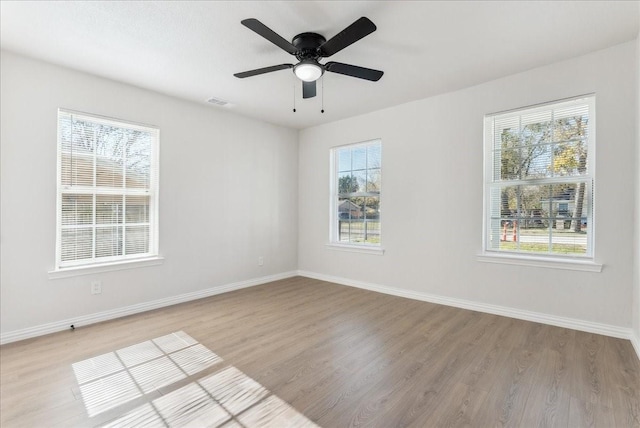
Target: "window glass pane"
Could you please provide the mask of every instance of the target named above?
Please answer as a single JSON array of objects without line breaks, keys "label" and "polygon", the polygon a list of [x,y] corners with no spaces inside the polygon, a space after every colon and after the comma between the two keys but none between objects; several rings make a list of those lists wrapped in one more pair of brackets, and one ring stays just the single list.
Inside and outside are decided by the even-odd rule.
[{"label": "window glass pane", "polygon": [[352,206],[349,198],[341,198],[338,200],[337,233],[339,242],[349,242],[350,230],[350,221],[354,212],[358,207],[354,207]]},{"label": "window glass pane", "polygon": [[587,254],[587,242],[586,244],[587,237],[574,234],[566,233],[560,233],[554,234],[551,252],[554,254],[581,255]]},{"label": "window glass pane", "polygon": [[359,198],[340,198],[338,204],[338,215],[339,219],[357,219],[362,217],[362,212],[361,208],[357,203]]},{"label": "window glass pane", "polygon": [[125,230],[126,240],[126,246],[125,251],[127,255],[138,254],[143,254],[149,252],[149,226],[145,225],[140,226],[126,226]]},{"label": "window glass pane", "polygon": [[59,135],[61,146],[60,144],[60,149],[62,153],[67,153],[71,150],[72,132],[72,120],[70,116],[65,115],[60,117],[58,122],[59,130],[60,135]]},{"label": "window glass pane", "polygon": [[122,239],[122,226],[114,226],[110,227],[96,227],[96,258],[105,257],[121,256],[123,244]]},{"label": "window glass pane", "polygon": [[366,192],[375,193],[379,193],[381,184],[381,169],[369,169],[367,175],[367,181]]},{"label": "window glass pane", "polygon": [[338,172],[351,171],[351,149],[341,149],[337,151],[338,163]]},{"label": "window glass pane", "polygon": [[[339,242],[358,243],[373,242],[375,239],[368,239],[367,235],[366,224],[367,207],[365,204],[365,198],[347,198],[339,200],[338,211],[339,211],[338,228]],[[379,221],[377,222],[377,242],[379,242]],[[374,205],[369,207],[370,211],[376,209],[377,205],[372,203]]]},{"label": "window glass pane", "polygon": [[61,180],[63,185],[70,186],[93,186],[94,174],[94,128],[92,123],[78,120],[73,120],[68,116],[60,123],[61,135]]},{"label": "window glass pane", "polygon": [[380,221],[367,221],[365,224],[365,231],[364,238],[363,242],[369,244],[380,244]]},{"label": "window glass pane", "polygon": [[551,120],[552,114],[550,110],[530,114],[522,115],[521,120],[522,124],[521,135],[521,146],[527,146],[548,143],[552,141],[552,133]]},{"label": "window glass pane", "polygon": [[349,221],[350,231],[350,237],[349,242],[355,244],[365,244],[365,223],[363,219],[353,219]]},{"label": "window glass pane", "polygon": [[500,207],[492,212],[492,216],[496,219],[496,215],[503,218],[509,218],[515,216],[517,213],[517,186],[507,186],[503,187],[499,187],[499,191],[491,192],[491,198],[490,205],[496,207]]},{"label": "window glass pane", "polygon": [[365,200],[365,231],[364,242],[370,244],[380,244],[380,202],[378,197],[367,197]]},{"label": "window glass pane", "polygon": [[61,256],[62,261],[72,261],[86,259],[91,259],[93,255],[93,230],[90,226],[86,228],[62,229],[61,236],[62,245]]},{"label": "window glass pane", "polygon": [[94,158],[92,154],[65,153],[61,153],[61,184],[67,186],[93,186],[94,178]]},{"label": "window glass pane", "polygon": [[115,224],[122,223],[123,209],[123,196],[119,195],[96,195],[96,224]]},{"label": "window glass pane", "polygon": [[555,144],[554,151],[553,170],[556,176],[572,176],[585,175],[587,171],[587,142],[584,140],[576,140]]},{"label": "window glass pane", "polygon": [[95,140],[95,134],[94,123],[74,118],[72,122],[72,143],[69,150],[74,154],[94,154]]},{"label": "window glass pane", "polygon": [[93,195],[69,194],[63,194],[61,206],[62,214],[62,225],[84,225],[93,223]]},{"label": "window glass pane", "polygon": [[151,135],[146,132],[128,130],[129,132],[127,135],[128,140],[126,146],[126,186],[129,188],[147,188],[150,186],[151,146]]},{"label": "window glass pane", "polygon": [[362,170],[358,171],[354,171],[352,176],[357,184],[358,193],[359,192],[365,192],[367,187],[367,174],[366,170]]},{"label": "window glass pane", "polygon": [[126,206],[126,214],[125,223],[149,223],[149,218],[150,196],[125,196]]},{"label": "window glass pane", "polygon": [[524,252],[545,253],[549,251],[549,234],[548,225],[549,223],[548,204],[550,185],[525,185],[517,187],[517,200],[518,205],[517,214],[512,222],[507,225],[507,234],[505,244],[502,248],[510,246],[508,249],[514,249]]},{"label": "window glass pane", "polygon": [[338,182],[338,193],[343,194],[354,193],[359,191],[359,187],[357,178],[351,175],[351,172],[345,172],[343,173],[339,173]]},{"label": "window glass pane", "polygon": [[583,105],[554,110],[554,141],[559,142],[587,138],[588,130],[588,106]]},{"label": "window glass pane", "polygon": [[379,220],[379,197],[365,197],[364,200],[364,212],[366,220]]},{"label": "window glass pane", "polygon": [[542,208],[541,204],[542,199],[548,197],[549,189],[549,185],[522,185],[517,187],[518,191],[517,192],[517,216],[520,219],[528,219],[533,213]]},{"label": "window glass pane", "polygon": [[519,122],[516,117],[516,119],[509,121],[503,121],[499,122],[497,126],[502,126],[496,134],[496,145],[495,149],[500,149],[504,150],[508,149],[512,149],[520,147],[520,139]]},{"label": "window glass pane", "polygon": [[548,177],[552,174],[551,163],[551,146],[547,144],[542,145],[526,146],[521,149],[521,157],[520,161],[521,165],[521,179],[543,178]]},{"label": "window glass pane", "polygon": [[496,180],[512,180],[520,178],[522,167],[522,160],[521,151],[518,147],[514,149],[508,149],[497,151],[494,156],[494,176]]},{"label": "window glass pane", "polygon": [[109,157],[97,156],[96,161],[96,185],[100,187],[123,187],[123,176],[122,159],[114,159]]},{"label": "window glass pane", "polygon": [[124,128],[101,124],[95,124],[96,140],[96,154],[101,157],[107,158],[113,160],[122,160],[124,148],[127,138],[127,134],[133,131]]},{"label": "window glass pane", "polygon": [[368,146],[367,147],[367,166],[369,169],[376,168],[381,168],[381,144],[373,144]]},{"label": "window glass pane", "polygon": [[357,147],[352,149],[352,164],[353,170],[362,170],[366,168],[366,159],[367,161],[366,152],[366,147]]}]

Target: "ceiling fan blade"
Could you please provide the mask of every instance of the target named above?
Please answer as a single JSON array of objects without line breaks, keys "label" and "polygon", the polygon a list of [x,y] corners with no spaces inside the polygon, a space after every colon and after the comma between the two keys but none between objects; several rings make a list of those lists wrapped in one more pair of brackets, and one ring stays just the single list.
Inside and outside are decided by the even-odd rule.
[{"label": "ceiling fan blade", "polygon": [[324,65],[325,70],[327,71],[345,75],[362,79],[373,81],[377,81],[383,76],[384,72],[382,71],[367,68],[343,63],[335,62],[329,62]]},{"label": "ceiling fan blade", "polygon": [[336,53],[371,33],[375,31],[377,28],[374,23],[365,17],[361,17],[349,26],[323,44],[320,48],[321,57],[328,57]]},{"label": "ceiling fan blade", "polygon": [[241,25],[242,24],[274,44],[284,50],[293,55],[299,50],[285,39],[276,33],[258,20],[254,18],[249,18],[241,21]]},{"label": "ceiling fan blade", "polygon": [[313,81],[309,82],[303,81],[303,99],[315,97],[316,95],[316,81]]},{"label": "ceiling fan blade", "polygon": [[240,78],[244,78],[258,75],[284,69],[292,68],[294,64],[281,64],[279,65],[271,66],[238,73],[235,73],[234,76]]}]

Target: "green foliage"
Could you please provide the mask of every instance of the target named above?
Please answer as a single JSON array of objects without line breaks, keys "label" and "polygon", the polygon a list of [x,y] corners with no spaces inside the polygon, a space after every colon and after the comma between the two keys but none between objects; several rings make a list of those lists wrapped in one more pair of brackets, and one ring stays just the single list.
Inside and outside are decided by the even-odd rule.
[{"label": "green foliage", "polygon": [[[586,138],[587,118],[577,115],[554,120],[528,124],[520,128],[505,128],[500,135],[500,180],[522,180],[560,176],[578,176],[586,173],[587,153]],[[541,210],[547,211],[547,215],[552,215],[550,205],[542,202],[568,195],[576,202],[576,216],[581,217],[584,191],[584,183],[577,188],[575,183],[551,185],[522,185],[503,187],[501,194],[501,216],[509,216],[515,213],[526,216]]]},{"label": "green foliage", "polygon": [[344,176],[339,178],[339,186],[338,193],[341,194],[354,193],[359,191],[359,185],[356,177],[352,175]]}]

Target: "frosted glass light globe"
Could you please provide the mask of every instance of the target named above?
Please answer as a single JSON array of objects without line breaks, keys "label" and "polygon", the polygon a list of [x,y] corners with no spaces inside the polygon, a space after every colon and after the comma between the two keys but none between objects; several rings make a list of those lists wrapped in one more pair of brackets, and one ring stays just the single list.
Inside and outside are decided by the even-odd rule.
[{"label": "frosted glass light globe", "polygon": [[322,74],[322,68],[316,64],[312,63],[306,63],[304,62],[299,64],[294,67],[294,72],[297,77],[301,80],[307,82],[311,82],[317,80]]}]

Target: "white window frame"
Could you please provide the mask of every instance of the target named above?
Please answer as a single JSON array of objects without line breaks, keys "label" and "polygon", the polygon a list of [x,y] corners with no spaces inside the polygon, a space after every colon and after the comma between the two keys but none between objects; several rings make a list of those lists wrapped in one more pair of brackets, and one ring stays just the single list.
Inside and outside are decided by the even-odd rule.
[{"label": "white window frame", "polygon": [[[343,242],[339,240],[338,220],[338,202],[339,198],[338,189],[338,162],[337,157],[339,151],[348,148],[366,147],[375,144],[380,144],[380,163],[381,183],[383,174],[382,149],[382,142],[380,138],[355,143],[332,147],[330,151],[330,209],[329,242],[326,247],[334,250],[379,255],[385,254],[382,245],[382,216],[379,217],[380,227],[380,243],[361,243]],[[382,182],[378,193],[360,192],[362,197],[373,196],[378,197],[381,204],[382,200]]]},{"label": "white window frame", "polygon": [[[64,109],[58,109],[57,164],[56,239],[55,268],[48,273],[51,279],[84,274],[160,264],[162,259],[159,255],[159,220],[158,211],[159,189],[159,129],[155,127],[107,117]],[[149,188],[145,189],[135,188],[126,188],[126,180],[123,176],[123,188],[102,188],[95,185],[96,175],[96,157],[94,153],[94,184],[90,186],[78,186],[62,185],[62,130],[60,126],[60,119],[65,116],[69,116],[86,121],[114,127],[137,130],[149,133],[151,137],[151,155]],[[149,196],[149,238],[148,249],[146,253],[96,258],[95,247],[96,211],[96,195]],[[94,228],[93,258],[68,261],[62,261],[62,201],[63,195],[73,193],[93,195],[93,220],[90,226]],[[123,241],[126,239],[125,212],[122,215]],[[122,210],[127,210],[125,205]]]},{"label": "white window frame", "polygon": [[[595,94],[589,94],[572,98],[554,101],[542,104],[486,115],[484,122],[484,194],[483,201],[484,205],[483,214],[483,251],[478,256],[478,260],[484,262],[523,265],[574,270],[601,271],[602,265],[595,262],[595,169],[596,161],[595,157],[596,123]],[[589,121],[587,127],[588,140],[587,145],[587,171],[585,175],[575,176],[517,180],[508,181],[514,185],[519,184],[539,185],[569,182],[586,182],[585,199],[585,206],[587,221],[589,228],[587,236],[587,249],[584,255],[569,255],[499,250],[491,247],[492,238],[491,209],[491,189],[505,183],[494,179],[494,120],[506,117],[526,115],[581,104],[587,104],[589,109]]]}]

